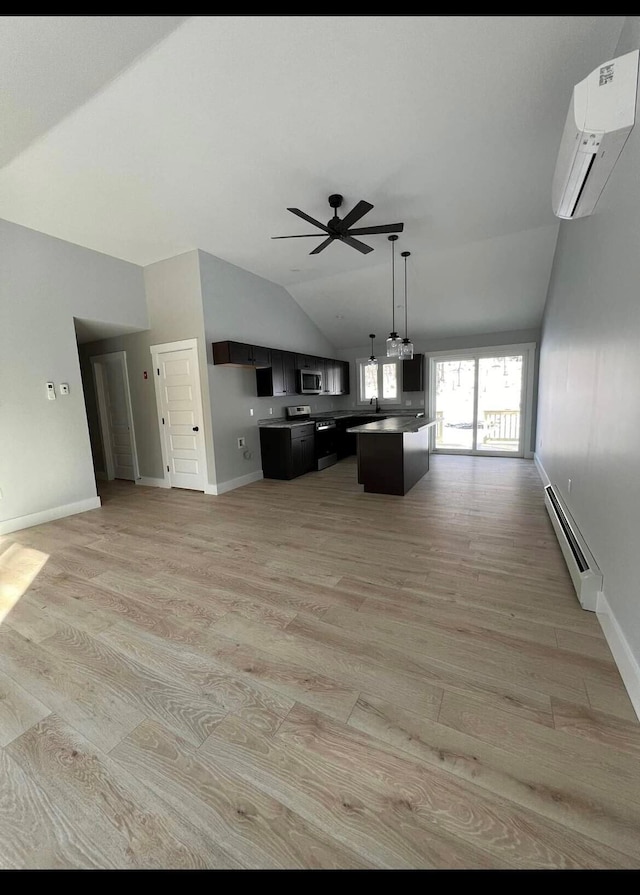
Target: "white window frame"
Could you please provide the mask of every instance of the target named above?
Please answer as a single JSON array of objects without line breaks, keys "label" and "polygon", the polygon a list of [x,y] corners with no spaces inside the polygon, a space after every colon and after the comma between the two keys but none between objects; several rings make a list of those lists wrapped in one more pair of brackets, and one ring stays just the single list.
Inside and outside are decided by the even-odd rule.
[{"label": "white window frame", "polygon": [[[379,395],[377,403],[381,406],[402,406],[403,385],[402,378],[402,360],[398,358],[391,358],[384,356],[378,358],[378,381],[379,391],[381,391],[381,379],[382,373],[380,368],[384,364],[395,364],[397,368],[398,396],[394,399],[385,399]],[[364,387],[364,374],[363,369],[368,363],[369,358],[356,359],[357,389],[357,401],[358,405],[369,406],[370,400],[363,397]]]},{"label": "white window frame", "polygon": [[531,439],[533,423],[533,403],[535,364],[537,343],[522,343],[478,348],[431,352],[427,355],[429,367],[429,417],[435,417],[436,398],[435,362],[449,359],[456,360],[460,358],[477,359],[484,357],[497,357],[515,355],[523,355],[523,376],[521,406],[521,441],[522,451],[517,453],[497,452],[435,448],[436,426],[432,427],[430,435],[431,451],[437,453],[450,453],[469,454],[478,456],[521,457],[529,459],[533,458],[533,452],[531,448]]}]

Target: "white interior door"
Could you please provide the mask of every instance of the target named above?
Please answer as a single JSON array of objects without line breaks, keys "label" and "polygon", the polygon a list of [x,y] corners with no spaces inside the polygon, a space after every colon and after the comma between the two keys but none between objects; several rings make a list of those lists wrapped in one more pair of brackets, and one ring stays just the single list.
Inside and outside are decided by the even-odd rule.
[{"label": "white interior door", "polygon": [[158,390],[166,472],[171,486],[195,490],[204,491],[207,479],[203,420],[197,352],[195,346],[170,350],[170,346],[152,346]]},{"label": "white interior door", "polygon": [[135,481],[137,474],[137,467],[126,363],[123,351],[91,358],[96,386],[96,391],[107,477]]}]

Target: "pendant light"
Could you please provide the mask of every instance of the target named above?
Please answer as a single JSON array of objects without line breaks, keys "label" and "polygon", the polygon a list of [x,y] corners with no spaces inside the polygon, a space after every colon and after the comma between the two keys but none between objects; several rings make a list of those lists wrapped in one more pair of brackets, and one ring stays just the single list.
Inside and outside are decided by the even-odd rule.
[{"label": "pendant light", "polygon": [[392,330],[386,341],[386,353],[388,357],[398,357],[402,342],[398,334],[395,330],[395,241],[399,238],[395,234],[388,237],[392,247]]},{"label": "pendant light", "polygon": [[405,321],[405,337],[402,341],[399,352],[399,356],[404,359],[412,359],[414,354],[414,347],[412,342],[408,337],[408,315],[407,292],[407,259],[411,253],[406,251],[400,254],[404,259],[404,299]]},{"label": "pendant light", "polygon": [[368,334],[371,341],[371,354],[368,360],[368,366],[377,366],[378,362],[377,358],[374,352],[374,344],[375,334]]}]

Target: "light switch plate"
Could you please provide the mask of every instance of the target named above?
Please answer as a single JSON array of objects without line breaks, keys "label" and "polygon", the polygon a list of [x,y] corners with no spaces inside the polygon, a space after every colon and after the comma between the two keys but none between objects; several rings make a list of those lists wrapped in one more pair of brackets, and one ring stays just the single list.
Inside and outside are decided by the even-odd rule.
[{"label": "light switch plate", "polygon": [[47,392],[47,396],[49,400],[56,400],[55,386],[53,382],[47,382],[46,385]]}]

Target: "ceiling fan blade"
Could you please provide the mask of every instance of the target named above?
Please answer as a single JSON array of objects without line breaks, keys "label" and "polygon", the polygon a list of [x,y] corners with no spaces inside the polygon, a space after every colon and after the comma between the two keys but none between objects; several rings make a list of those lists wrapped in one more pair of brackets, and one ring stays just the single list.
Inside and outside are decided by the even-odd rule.
[{"label": "ceiling fan blade", "polygon": [[342,241],[353,248],[364,254],[367,254],[374,250],[373,248],[367,245],[356,239],[354,239],[346,234],[340,237],[341,241]]},{"label": "ceiling fan blade", "polygon": [[328,228],[322,223],[316,220],[305,213],[299,209],[295,208],[287,208],[287,210],[321,229],[325,232],[329,232]]},{"label": "ceiling fan blade", "polygon": [[300,238],[321,238],[321,233],[315,234],[299,234],[295,235],[281,236],[271,237],[271,239],[277,239]]},{"label": "ceiling fan blade", "polygon": [[404,223],[396,223],[394,224],[382,225],[360,228],[350,229],[348,234],[352,235],[356,234],[361,235],[372,234],[395,233],[403,232],[404,227]]},{"label": "ceiling fan blade", "polygon": [[330,244],[334,241],[335,237],[330,236],[321,243],[313,250],[308,254],[317,254],[324,250]]},{"label": "ceiling fan blade", "polygon": [[354,207],[342,220],[339,225],[341,230],[345,231],[359,220],[375,206],[363,200],[360,200]]}]

